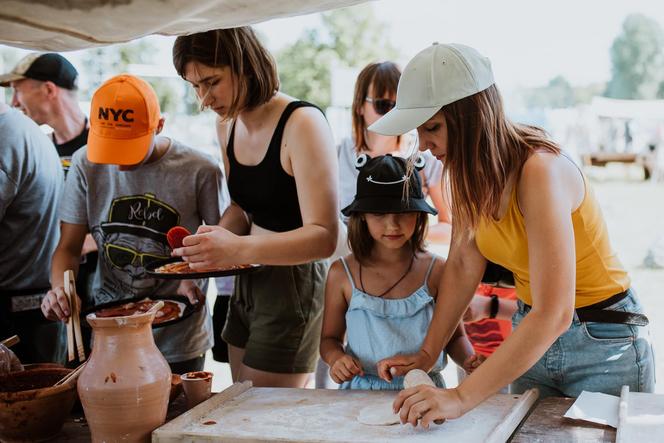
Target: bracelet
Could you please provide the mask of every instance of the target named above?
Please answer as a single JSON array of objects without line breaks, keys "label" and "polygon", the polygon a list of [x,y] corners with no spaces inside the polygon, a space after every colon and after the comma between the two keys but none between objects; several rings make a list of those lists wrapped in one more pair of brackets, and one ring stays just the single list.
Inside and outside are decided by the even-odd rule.
[{"label": "bracelet", "polygon": [[499,299],[497,295],[493,294],[489,297],[491,297],[490,304],[490,309],[489,318],[491,319],[495,319],[498,313],[499,309]]}]

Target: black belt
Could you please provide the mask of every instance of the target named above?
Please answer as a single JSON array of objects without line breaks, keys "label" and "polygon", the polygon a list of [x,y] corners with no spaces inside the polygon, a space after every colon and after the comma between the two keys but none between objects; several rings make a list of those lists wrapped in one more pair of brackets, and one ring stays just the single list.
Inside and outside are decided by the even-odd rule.
[{"label": "black belt", "polygon": [[[608,310],[606,308],[617,303],[627,297],[630,289],[612,296],[607,299],[591,305],[575,309],[579,322],[614,323],[638,326],[648,326],[649,320],[645,314]],[[529,308],[531,306],[523,304]]]},{"label": "black belt", "polygon": [[34,288],[18,290],[6,290],[0,288],[0,297],[2,300],[1,305],[10,312],[14,313],[34,310],[39,309],[43,298],[50,289],[51,288]]}]

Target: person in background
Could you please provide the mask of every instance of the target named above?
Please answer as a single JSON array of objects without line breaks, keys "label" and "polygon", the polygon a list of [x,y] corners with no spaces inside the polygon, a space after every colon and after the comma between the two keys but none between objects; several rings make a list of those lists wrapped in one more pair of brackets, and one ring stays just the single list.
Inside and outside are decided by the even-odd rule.
[{"label": "person in background", "polygon": [[188,297],[191,303],[200,305],[192,315],[172,325],[153,330],[156,344],[168,362],[173,373],[203,370],[205,352],[212,347],[212,324],[205,300],[207,280],[174,280],[147,278],[146,267],[150,262],[169,258],[171,251],[166,238],[167,231],[174,226],[182,226],[191,231],[203,223],[214,224],[219,222],[222,201],[221,186],[222,172],[215,160],[172,139],[159,135],[164,125],[157,96],[149,84],[135,76],[119,75],[107,80],[94,94],[91,105],[91,127],[87,146],[75,153],[66,182],[65,198],[60,206],[61,238],[54,255],[51,270],[51,289],[42,304],[43,315],[52,320],[66,320],[71,313],[63,289],[63,274],[66,269],[78,270],[78,253],[87,233],[91,233],[100,251],[93,295],[96,305],[125,299],[157,296],[180,295]]},{"label": "person in background", "polygon": [[220,226],[201,226],[195,235],[184,237],[184,247],[175,250],[173,254],[183,257],[193,269],[216,268],[255,262],[264,266],[254,272],[237,276],[222,337],[228,344],[233,381],[251,380],[255,386],[304,387],[314,370],[318,354],[325,280],[328,268],[327,258],[333,253],[337,243],[338,220],[337,197],[337,166],[331,132],[323,113],[313,105],[290,97],[280,92],[275,62],[249,26],[231,29],[222,29],[177,37],[173,49],[173,59],[176,70],[196,91],[203,107],[212,109],[218,116],[216,128],[222,152],[232,203],[223,215]]},{"label": "person in background", "polygon": [[0,76],[0,86],[13,88],[11,105],[21,110],[39,125],[47,125],[53,130],[50,136],[61,158],[63,169],[67,172],[73,153],[87,143],[88,131],[88,119],[78,105],[78,73],[74,66],[64,57],[56,53],[32,53],[22,58],[11,71]]},{"label": "person in background", "polygon": [[468,337],[476,352],[486,357],[490,356],[510,334],[512,330],[511,318],[517,309],[516,295],[513,274],[504,268],[492,262],[488,262],[480,284],[463,316],[464,323]]},{"label": "person in background", "polygon": [[51,257],[57,245],[59,232],[57,211],[64,185],[64,178],[57,153],[49,139],[31,119],[0,102],[0,216],[0,328],[0,340],[17,334],[21,341],[12,348],[22,363],[54,362],[64,363],[66,349],[63,325],[48,322],[43,318],[39,309],[42,299],[50,287],[49,276]]},{"label": "person in background", "polygon": [[[416,152],[414,140],[410,135],[386,136],[368,131],[367,128],[394,107],[398,84],[401,72],[396,64],[389,61],[378,63],[372,63],[363,68],[357,78],[351,110],[352,136],[343,139],[336,148],[339,164],[339,205],[342,209],[351,203],[355,195],[355,186],[359,171],[355,167],[356,158],[361,154],[365,153],[373,157],[388,154],[406,158]],[[430,198],[438,213],[437,217],[438,223],[429,226],[427,240],[438,243],[449,244],[451,229],[449,211],[441,186],[442,166],[428,151],[422,154],[426,163],[423,169],[419,171],[425,197]]]},{"label": "person in background", "polygon": [[230,301],[234,288],[234,277],[218,277],[214,279],[217,295],[213,307],[212,320],[213,318],[213,331],[214,343],[212,349],[212,356],[214,360],[223,363],[230,363],[227,343],[223,340],[222,335],[223,329],[226,323]]},{"label": "person in background", "polygon": [[[10,72],[0,76],[0,86],[13,88],[11,105],[21,110],[39,125],[48,125],[52,130],[50,136],[60,157],[62,167],[66,175],[70,167],[72,154],[87,143],[89,127],[87,118],[80,108],[78,101],[78,73],[74,66],[64,57],[56,53],[30,53],[20,60]],[[86,306],[90,303],[89,291],[93,283],[97,259],[96,245],[91,236],[87,236],[81,252],[81,261],[76,283],[77,291]],[[85,335],[86,348],[89,348],[89,336],[86,328]]]},{"label": "person in background", "polygon": [[391,357],[378,363],[380,377],[388,380],[413,368],[427,369],[435,365],[435,358],[452,335],[461,316],[469,304],[489,259],[514,273],[519,307],[513,318],[515,330],[485,362],[455,389],[416,387],[402,391],[393,403],[403,422],[428,426],[433,420],[461,417],[508,383],[515,394],[537,387],[541,396],[577,396],[584,390],[618,395],[625,384],[634,392],[654,391],[654,359],[645,316],[625,270],[610,245],[607,228],[591,186],[579,169],[540,128],[513,123],[506,118],[489,60],[474,49],[461,44],[434,44],[416,55],[406,67],[399,83],[396,107],[368,129],[393,136],[417,128],[422,150],[427,149],[444,163],[450,186],[454,228],[450,253],[438,288],[443,301],[438,303],[426,338],[418,353]]},{"label": "person in background", "polygon": [[[343,389],[398,390],[403,389],[403,377],[394,377],[389,383],[378,376],[376,362],[396,354],[411,353],[420,347],[429,325],[438,293],[437,285],[444,266],[444,259],[424,250],[424,236],[427,230],[428,214],[436,215],[436,211],[424,200],[418,171],[407,172],[407,160],[389,154],[372,158],[362,153],[357,162],[359,171],[355,199],[343,209],[343,214],[349,217],[349,242],[353,253],[333,263],[327,280],[323,328],[320,347],[321,358],[329,365],[331,378]],[[471,373],[480,362],[459,324],[445,349],[459,365]],[[446,366],[446,352],[442,352],[432,358],[436,361],[428,373],[437,386],[445,387],[440,371]]]}]

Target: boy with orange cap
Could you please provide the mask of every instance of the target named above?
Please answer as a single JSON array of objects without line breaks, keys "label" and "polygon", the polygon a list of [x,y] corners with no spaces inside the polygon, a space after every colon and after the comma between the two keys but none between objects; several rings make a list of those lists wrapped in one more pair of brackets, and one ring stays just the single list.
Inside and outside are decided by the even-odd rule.
[{"label": "boy with orange cap", "polygon": [[180,224],[194,233],[200,224],[218,224],[222,205],[221,171],[214,159],[167,137],[159,136],[164,124],[156,94],[148,83],[132,75],[119,75],[108,80],[95,92],[91,105],[88,145],[77,152],[73,157],[60,210],[61,238],[53,257],[51,272],[51,289],[42,303],[42,311],[48,319],[65,320],[71,314],[63,289],[63,274],[66,269],[78,269],[78,253],[87,232],[91,232],[99,249],[98,270],[92,290],[92,297],[96,305],[121,299],[158,295],[185,295],[194,303],[202,303],[202,308],[178,323],[154,330],[155,341],[176,374],[203,369],[204,353],[212,346],[212,325],[204,299],[207,281],[183,280],[166,280],[147,278],[145,266],[156,259],[171,257],[165,233],[172,227]]}]

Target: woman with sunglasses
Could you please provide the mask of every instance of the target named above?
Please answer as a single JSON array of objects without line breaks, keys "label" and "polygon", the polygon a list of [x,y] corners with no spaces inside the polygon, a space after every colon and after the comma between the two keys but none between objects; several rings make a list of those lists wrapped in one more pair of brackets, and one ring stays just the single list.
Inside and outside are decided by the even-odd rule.
[{"label": "woman with sunglasses", "polygon": [[322,112],[312,104],[294,99],[280,92],[275,62],[250,27],[229,28],[177,37],[173,49],[173,61],[178,74],[193,86],[203,107],[213,110],[218,116],[216,126],[232,204],[224,212],[219,226],[201,226],[195,235],[188,236],[174,253],[188,261],[193,269],[219,268],[246,263],[258,263],[264,265],[254,272],[237,276],[222,337],[228,344],[233,381],[251,380],[254,386],[304,387],[313,373],[318,356],[325,282],[328,266],[326,258],[332,254],[336,245],[338,227],[337,188],[337,169],[331,132]]},{"label": "woman with sunglasses", "polygon": [[[388,61],[379,63],[370,63],[360,73],[356,82],[352,107],[352,136],[346,138],[338,145],[339,173],[339,208],[347,207],[353,200],[358,172],[355,166],[357,156],[364,153],[372,157],[389,154],[405,157],[411,154],[410,149],[414,144],[411,135],[386,136],[367,131],[368,126],[372,124],[394,107],[397,88],[401,72],[395,63]],[[451,227],[447,207],[440,186],[442,167],[430,153],[424,153],[426,164],[421,173],[424,194],[429,196],[438,212],[438,223],[430,226],[428,240],[445,244],[449,243]]]},{"label": "woman with sunglasses", "polygon": [[438,303],[426,337],[418,353],[391,357],[378,363],[379,375],[387,381],[414,368],[429,370],[452,335],[475,290],[489,259],[502,265],[514,273],[519,307],[512,320],[516,329],[482,365],[453,390],[420,386],[402,391],[393,404],[403,422],[427,426],[434,420],[460,417],[510,382],[514,394],[538,387],[541,396],[577,396],[584,390],[619,395],[624,384],[632,391],[650,392],[654,391],[654,361],[646,318],[625,270],[612,249],[600,206],[585,175],[540,128],[513,123],[505,117],[502,101],[494,82],[490,61],[470,47],[456,44],[435,44],[416,55],[406,67],[399,83],[396,107],[368,129],[382,134],[397,135],[417,128],[421,150],[427,149],[443,163],[450,186],[454,226],[451,248],[439,287],[439,295],[445,302]]}]

